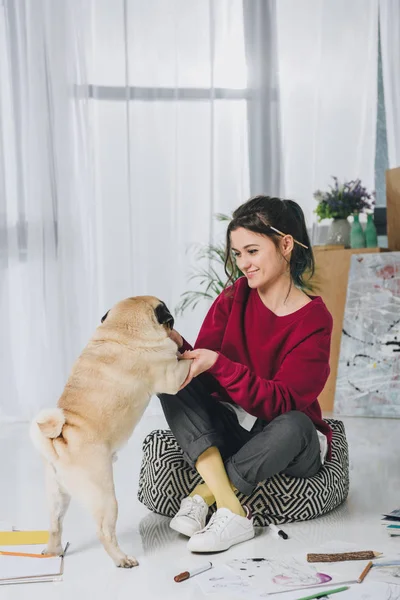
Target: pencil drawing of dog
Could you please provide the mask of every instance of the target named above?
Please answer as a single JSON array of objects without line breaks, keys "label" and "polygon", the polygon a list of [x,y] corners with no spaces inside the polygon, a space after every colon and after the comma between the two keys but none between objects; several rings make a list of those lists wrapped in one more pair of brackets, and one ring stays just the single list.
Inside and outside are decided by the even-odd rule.
[{"label": "pencil drawing of dog", "polygon": [[94,516],[100,541],[117,566],[130,568],[138,564],[135,558],[127,556],[119,547],[116,536],[116,524],[118,508],[114,487],[112,462],[116,451],[128,440],[146,408],[152,394],[166,393],[175,394],[187,377],[191,361],[177,359],[177,346],[168,335],[174,324],[174,319],[164,303],[154,297],[142,296],[124,300],[115,305],[105,316],[75,364],[56,408],[42,411],[32,423],[30,432],[33,443],[45,459],[47,493],[50,510],[50,534],[46,554],[58,554],[62,552],[61,540],[63,519],[72,496],[80,501]]}]

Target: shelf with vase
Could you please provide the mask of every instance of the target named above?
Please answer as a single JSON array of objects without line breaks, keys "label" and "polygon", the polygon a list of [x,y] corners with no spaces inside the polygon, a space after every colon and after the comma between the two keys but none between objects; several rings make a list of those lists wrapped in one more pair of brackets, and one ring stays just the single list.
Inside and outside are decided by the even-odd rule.
[{"label": "shelf with vase", "polygon": [[[374,204],[374,192],[368,192],[366,188],[362,186],[360,179],[353,180],[348,182],[340,183],[337,177],[333,177],[334,184],[329,186],[329,190],[324,192],[319,190],[314,193],[314,197],[318,203],[315,213],[316,213],[319,221],[326,219],[333,219],[329,229],[327,240],[327,245],[342,245],[346,248],[351,247],[351,226],[347,218],[353,214],[358,214],[372,208]],[[357,234],[361,235],[359,229]]]}]

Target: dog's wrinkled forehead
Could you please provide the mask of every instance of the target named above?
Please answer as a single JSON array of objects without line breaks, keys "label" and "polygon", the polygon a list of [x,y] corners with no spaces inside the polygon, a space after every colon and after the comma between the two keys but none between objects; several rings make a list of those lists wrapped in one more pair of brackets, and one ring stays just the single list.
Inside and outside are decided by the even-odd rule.
[{"label": "dog's wrinkled forehead", "polygon": [[[142,312],[143,310],[148,311],[153,311],[156,319],[158,323],[172,329],[174,325],[174,319],[166,305],[166,304],[155,297],[149,296],[141,296],[127,299],[119,303],[114,309],[116,308],[120,310],[123,306],[125,310]],[[110,312],[109,309],[101,319],[101,324],[106,320]]]}]

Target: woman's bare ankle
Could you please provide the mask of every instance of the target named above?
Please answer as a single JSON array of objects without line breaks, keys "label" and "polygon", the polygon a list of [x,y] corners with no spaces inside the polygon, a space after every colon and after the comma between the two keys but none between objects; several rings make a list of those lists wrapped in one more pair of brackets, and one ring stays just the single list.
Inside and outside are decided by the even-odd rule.
[{"label": "woman's bare ankle", "polygon": [[214,496],[207,485],[207,484],[203,483],[196,486],[194,490],[190,493],[190,497],[194,497],[195,495],[199,495],[205,501],[208,506],[210,506],[215,503],[215,498]]},{"label": "woman's bare ankle", "polygon": [[232,497],[220,498],[216,499],[217,509],[224,508],[228,509],[235,514],[242,516],[246,516],[245,511],[237,497],[234,494]]}]

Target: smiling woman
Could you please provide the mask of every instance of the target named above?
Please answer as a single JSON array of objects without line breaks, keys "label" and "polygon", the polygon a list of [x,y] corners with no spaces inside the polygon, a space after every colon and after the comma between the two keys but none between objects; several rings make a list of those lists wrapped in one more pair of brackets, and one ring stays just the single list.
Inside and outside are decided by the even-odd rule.
[{"label": "smiling woman", "polygon": [[[293,249],[293,238],[286,235],[278,246],[270,239],[264,235],[251,232],[241,226],[232,233],[232,241],[240,250],[232,249],[238,268],[243,272],[248,281],[249,287],[257,289],[261,299],[264,301],[264,294],[266,294],[265,303],[280,315],[285,314],[293,309],[299,308],[311,300],[300,290],[293,290],[292,304],[288,306],[286,302],[283,307],[275,306],[276,301],[272,299],[269,291],[270,285],[284,274],[290,278],[290,270],[288,266]],[[288,297],[292,288],[288,288]]]},{"label": "smiling woman", "polygon": [[[282,268],[289,277],[291,283],[301,289],[309,289],[309,282],[314,272],[314,260],[302,210],[298,204],[290,200],[284,200],[262,196],[256,196],[241,206],[233,213],[233,218],[227,228],[225,269],[230,281],[233,270],[232,260],[235,259],[238,267],[250,279],[257,273],[264,277],[263,282],[268,284],[270,279],[282,275]],[[249,263],[244,260],[243,256],[233,245],[247,242],[243,247],[247,252],[248,256],[259,256]],[[258,278],[255,286],[260,287],[261,278]]]},{"label": "smiling woman", "polygon": [[[188,377],[178,395],[159,395],[169,425],[188,462],[195,467],[203,480],[182,503],[181,508],[171,522],[171,527],[190,538],[188,549],[197,552],[221,551],[255,536],[252,517],[247,507],[242,507],[236,495],[237,490],[248,497],[258,483],[280,473],[302,478],[313,477],[330,454],[332,431],[322,418],[318,397],[329,375],[329,356],[332,319],[321,298],[309,296],[304,291],[315,266],[302,211],[294,201],[258,196],[241,205],[234,213],[227,230],[226,271],[231,274],[233,260],[244,274],[218,296],[207,314],[193,349],[183,338],[181,343],[182,360],[193,359]],[[215,501],[218,509],[206,527],[205,522],[208,509]],[[174,340],[180,335],[174,332]]]}]

